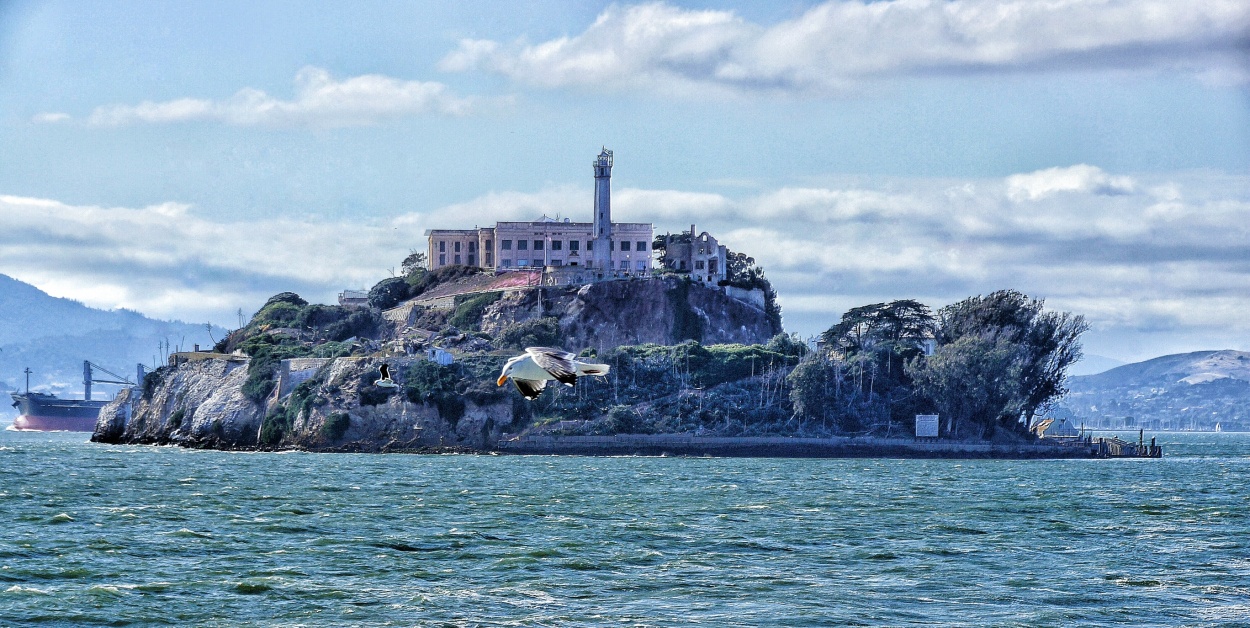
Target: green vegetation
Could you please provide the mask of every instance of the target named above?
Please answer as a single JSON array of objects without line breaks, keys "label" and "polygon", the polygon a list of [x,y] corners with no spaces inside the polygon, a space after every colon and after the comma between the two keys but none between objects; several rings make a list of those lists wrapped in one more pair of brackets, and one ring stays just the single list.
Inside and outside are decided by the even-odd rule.
[{"label": "green vegetation", "polygon": [[482,272],[479,268],[461,265],[450,265],[441,267],[431,272],[419,272],[406,276],[405,280],[409,286],[408,298],[414,298],[442,284],[447,283],[463,278],[478,275]]},{"label": "green vegetation", "polygon": [[511,323],[505,326],[495,338],[495,345],[500,348],[509,349],[521,349],[531,346],[558,346],[560,341],[560,332],[557,317],[544,317],[527,321]]},{"label": "green vegetation", "polygon": [[945,417],[945,431],[956,436],[973,431],[983,438],[991,437],[998,429],[1028,432],[1033,426],[1034,420],[1066,392],[1064,384],[1067,368],[1081,358],[1079,336],[1089,328],[1082,316],[1043,310],[1043,302],[1011,290],[1002,290],[983,297],[973,297],[940,309],[937,319],[937,349],[932,357],[908,365],[916,378],[919,389]]},{"label": "green vegetation", "polygon": [[799,358],[770,351],[761,345],[702,345],[692,340],[674,346],[654,345],[621,346],[604,352],[592,360],[610,365],[607,378],[582,377],[574,388],[553,384],[548,386],[549,391],[531,404],[534,414],[548,418],[572,420],[604,417],[592,430],[601,433],[642,432],[678,432],[704,429],[724,433],[780,433],[791,412],[784,391],[785,375]]},{"label": "green vegetation", "polygon": [[[1019,435],[1028,434],[1038,413],[1063,394],[1066,369],[1080,357],[1079,335],[1088,327],[1081,316],[1044,311],[1042,302],[1010,290],[970,298],[943,308],[935,316],[921,303],[905,300],[853,308],[822,335],[826,350],[808,357],[788,376],[795,415],[842,433],[906,433],[915,413],[938,413],[942,418],[941,435],[954,438],[991,438],[1000,430]],[[932,355],[925,355],[923,348],[927,342],[936,345]]]},{"label": "green vegetation", "polygon": [[307,357],[312,351],[311,347],[287,336],[277,337],[267,333],[249,338],[238,346],[241,350],[252,358],[249,363],[247,377],[242,387],[243,394],[255,403],[262,403],[272,392],[275,385],[274,377],[281,360],[300,357]]},{"label": "green vegetation", "polygon": [[279,405],[262,420],[260,435],[260,444],[271,447],[279,445],[283,439],[291,430],[295,422],[301,415],[308,417],[314,407],[326,404],[326,399],[316,393],[325,376],[320,372],[312,378],[298,385],[289,397],[285,405]]},{"label": "green vegetation", "polygon": [[145,374],[142,384],[142,399],[151,399],[156,389],[163,381],[165,376],[172,368],[168,366],[162,366]]},{"label": "green vegetation", "polygon": [[409,288],[404,277],[392,277],[383,280],[372,287],[368,293],[368,302],[371,307],[382,309],[387,309],[395,306],[400,302],[408,298]]},{"label": "green vegetation", "polygon": [[335,442],[340,441],[350,426],[350,415],[344,412],[336,412],[328,415],[321,428],[321,433],[328,441]]},{"label": "green vegetation", "polygon": [[504,400],[509,390],[497,387],[494,380],[505,358],[493,356],[468,356],[463,361],[447,365],[442,365],[428,361],[419,361],[408,367],[404,377],[404,394],[411,403],[428,403],[437,407],[442,418],[455,425],[464,414],[467,400],[479,405],[483,405]]},{"label": "green vegetation", "polygon": [[168,423],[170,430],[176,430],[181,426],[186,413],[185,409],[181,408],[173,412],[170,417]]},{"label": "green vegetation", "polygon": [[451,326],[461,329],[477,330],[487,307],[496,302],[502,297],[502,292],[497,291],[456,297],[456,309],[447,322]]}]

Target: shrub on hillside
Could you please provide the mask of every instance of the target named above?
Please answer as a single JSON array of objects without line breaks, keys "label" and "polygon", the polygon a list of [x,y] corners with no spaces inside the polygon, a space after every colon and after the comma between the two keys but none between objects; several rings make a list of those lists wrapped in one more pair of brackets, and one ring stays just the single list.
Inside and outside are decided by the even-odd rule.
[{"label": "shrub on hillside", "polygon": [[343,412],[337,412],[329,415],[323,424],[321,430],[322,435],[328,440],[332,441],[337,441],[341,439],[350,426],[350,415]]},{"label": "shrub on hillside", "polygon": [[500,331],[495,340],[495,345],[501,348],[520,349],[531,346],[559,346],[560,338],[560,332],[557,317],[545,317],[527,321],[509,324]]},{"label": "shrub on hillside", "polygon": [[373,286],[368,293],[368,302],[370,306],[380,309],[387,309],[393,307],[409,297],[409,286],[402,277],[392,277],[381,281]]},{"label": "shrub on hillside", "polygon": [[457,307],[446,323],[452,326],[463,329],[477,330],[487,307],[496,302],[502,297],[502,292],[488,292],[457,299]]},{"label": "shrub on hillside", "polygon": [[431,272],[410,275],[406,280],[409,287],[408,298],[416,297],[440,285],[465,277],[475,276],[482,272],[479,268],[461,265],[442,266]]}]

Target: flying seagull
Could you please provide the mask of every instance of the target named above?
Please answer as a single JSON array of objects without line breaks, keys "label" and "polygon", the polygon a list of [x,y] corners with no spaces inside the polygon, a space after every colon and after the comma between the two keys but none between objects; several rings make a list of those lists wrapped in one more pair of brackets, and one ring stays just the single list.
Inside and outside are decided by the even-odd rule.
[{"label": "flying seagull", "polygon": [[527,399],[532,400],[538,398],[549,380],[555,380],[572,387],[579,376],[590,375],[603,376],[607,374],[609,369],[608,365],[584,363],[576,360],[576,355],[559,349],[543,347],[528,347],[525,354],[511,358],[504,366],[496,384],[501,387],[510,376],[519,392]]},{"label": "flying seagull", "polygon": [[375,381],[373,385],[384,388],[397,388],[398,386],[391,378],[388,364],[384,363],[379,368],[381,376],[381,379]]}]

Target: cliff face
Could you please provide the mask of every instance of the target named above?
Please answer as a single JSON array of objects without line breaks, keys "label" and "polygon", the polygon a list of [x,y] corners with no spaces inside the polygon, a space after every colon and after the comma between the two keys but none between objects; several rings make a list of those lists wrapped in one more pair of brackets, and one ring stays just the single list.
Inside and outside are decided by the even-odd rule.
[{"label": "cliff face", "polygon": [[373,386],[380,360],[346,358],[330,360],[303,383],[258,405],[241,393],[247,370],[247,362],[212,359],[186,363],[162,370],[145,395],[134,389],[124,392],[102,410],[92,441],[110,443],[170,444],[217,449],[301,449],[319,451],[389,451],[446,448],[483,449],[493,446],[502,431],[512,423],[511,401],[481,405],[466,400],[461,416],[444,418],[432,404],[410,402],[404,392],[402,374],[412,359],[398,358],[386,359],[402,388],[386,390]]},{"label": "cliff face", "polygon": [[563,345],[571,351],[588,347],[602,350],[621,345],[650,343],[671,345],[686,340],[696,340],[704,344],[763,344],[781,330],[773,330],[762,308],[727,296],[724,292],[676,277],[645,280],[600,282],[575,289],[554,287],[521,292],[506,296],[488,307],[481,321],[482,330],[493,335],[498,334],[509,324],[549,317],[557,318]]},{"label": "cliff face", "polygon": [[142,394],[139,389],[125,389],[101,410],[92,440],[96,442],[162,444],[183,444],[210,447],[230,448],[254,444],[264,410],[243,396],[240,389],[246,376],[247,362],[220,360],[205,360],[158,370],[148,376],[148,394]]}]

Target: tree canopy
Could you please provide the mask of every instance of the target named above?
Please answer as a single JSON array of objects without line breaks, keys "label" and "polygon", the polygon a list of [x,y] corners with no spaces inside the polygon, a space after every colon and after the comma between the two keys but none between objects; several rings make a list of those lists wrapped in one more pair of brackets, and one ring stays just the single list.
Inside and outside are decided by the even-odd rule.
[{"label": "tree canopy", "polygon": [[912,362],[909,368],[920,390],[939,409],[946,407],[952,413],[948,429],[957,432],[960,420],[975,422],[991,433],[996,426],[1026,431],[1030,430],[1037,415],[1066,392],[1064,385],[1067,368],[1082,356],[1078,337],[1089,328],[1083,316],[1044,310],[1043,302],[1013,290],[1001,290],[985,296],[976,296],[942,308],[937,315],[937,349],[933,356]]}]

